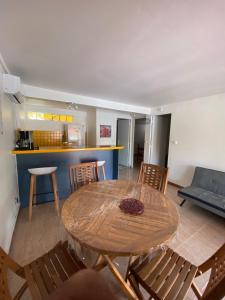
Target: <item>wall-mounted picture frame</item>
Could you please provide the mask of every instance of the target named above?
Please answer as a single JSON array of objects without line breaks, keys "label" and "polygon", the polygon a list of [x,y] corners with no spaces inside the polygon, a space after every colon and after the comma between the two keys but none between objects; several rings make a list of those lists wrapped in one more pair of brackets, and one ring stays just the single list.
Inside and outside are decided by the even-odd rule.
[{"label": "wall-mounted picture frame", "polygon": [[111,125],[100,125],[100,138],[110,138],[111,136]]}]

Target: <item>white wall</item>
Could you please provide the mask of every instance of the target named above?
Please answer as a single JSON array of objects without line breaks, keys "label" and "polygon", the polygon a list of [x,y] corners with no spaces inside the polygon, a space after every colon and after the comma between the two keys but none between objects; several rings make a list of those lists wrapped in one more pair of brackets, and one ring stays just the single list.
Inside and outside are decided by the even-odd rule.
[{"label": "white wall", "polygon": [[[131,114],[129,113],[116,111],[110,110],[97,109],[96,112],[96,141],[98,145],[116,145],[117,122],[117,119],[121,118],[122,119],[132,119]],[[111,137],[109,138],[100,138],[100,125],[111,125]]]},{"label": "white wall", "polygon": [[33,99],[30,102],[29,98],[26,102],[21,105],[17,106],[17,127],[23,130],[63,130],[63,122],[57,122],[41,120],[31,120],[27,118],[27,112],[31,111],[35,111],[47,113],[69,114],[74,116],[74,123],[77,124],[86,125],[87,113],[82,111],[76,110],[70,110],[59,106],[57,102],[50,102],[50,106],[48,101],[41,101]]},{"label": "white wall", "polygon": [[72,110],[68,109],[68,104],[64,103],[64,102],[43,100],[37,99],[30,99],[32,98],[26,100],[23,104],[17,107],[17,128],[20,128],[22,130],[63,130],[63,122],[57,122],[38,120],[29,120],[27,117],[27,111],[36,111],[50,113],[68,114],[74,116],[74,124],[83,126],[86,128],[87,132],[88,145],[96,145],[96,112],[95,108],[92,108],[80,106],[79,105],[77,110]]},{"label": "white wall", "polygon": [[18,212],[19,206],[15,200],[18,196],[18,187],[17,180],[16,163],[15,156],[9,152],[14,148],[15,136],[15,114],[14,110],[15,106],[9,99],[2,91],[2,74],[3,70],[0,64],[0,101],[1,103],[0,112],[2,108],[2,112],[3,134],[0,133],[0,200],[0,246],[4,248],[8,252],[10,245]]},{"label": "white wall", "polygon": [[[120,119],[127,119],[131,120],[129,138],[129,154],[128,152],[129,160],[129,166],[133,166],[133,149],[134,127],[134,119],[130,113],[111,110],[97,109],[96,112],[96,144],[99,145],[116,145],[117,141],[117,120]],[[111,125],[111,137],[109,138],[100,138],[100,125]],[[120,152],[125,150],[120,150]]]},{"label": "white wall", "polygon": [[96,146],[96,109],[90,108],[88,112],[87,113],[87,137],[88,145],[86,146]]},{"label": "white wall", "polygon": [[85,105],[100,108],[110,109],[120,111],[130,112],[134,112],[140,114],[150,114],[150,107],[132,105],[119,102],[120,101],[116,102],[103,99],[75,94],[54,90],[34,86],[23,84],[23,94],[28,97],[31,98],[45,99],[46,100],[66,102],[72,102],[81,105]]},{"label": "white wall", "polygon": [[193,176],[195,166],[200,166],[225,171],[225,94],[210,96],[181,103],[173,104],[161,107],[161,109],[155,108],[151,110],[153,114],[172,113],[171,124],[169,156],[168,165],[170,169],[169,174],[169,180],[175,183],[185,186],[190,184]]},{"label": "white wall", "polygon": [[154,116],[153,118],[153,122],[152,131],[153,129],[152,136],[151,144],[152,146],[151,151],[150,162],[148,162],[152,164],[163,165],[162,161],[162,157],[161,153],[162,149],[162,142],[161,144],[162,139],[163,127],[163,122],[161,117]]}]

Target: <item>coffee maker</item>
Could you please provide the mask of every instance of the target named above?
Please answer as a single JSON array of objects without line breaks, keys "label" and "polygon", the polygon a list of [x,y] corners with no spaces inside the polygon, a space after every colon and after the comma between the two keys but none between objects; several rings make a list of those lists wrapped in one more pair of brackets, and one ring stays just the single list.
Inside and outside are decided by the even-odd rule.
[{"label": "coffee maker", "polygon": [[19,150],[32,150],[34,149],[33,140],[33,135],[32,137],[33,132],[31,131],[19,131],[19,137],[16,143],[16,149]]}]

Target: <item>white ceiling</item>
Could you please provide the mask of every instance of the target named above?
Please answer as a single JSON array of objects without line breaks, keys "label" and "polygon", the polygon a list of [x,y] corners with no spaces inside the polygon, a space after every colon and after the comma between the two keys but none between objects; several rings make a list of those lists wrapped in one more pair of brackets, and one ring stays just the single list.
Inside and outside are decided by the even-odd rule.
[{"label": "white ceiling", "polygon": [[225,0],[63,0],[0,0],[0,50],[11,72],[22,77],[24,83],[37,86],[137,105],[152,106],[175,102],[218,93],[225,92]]}]

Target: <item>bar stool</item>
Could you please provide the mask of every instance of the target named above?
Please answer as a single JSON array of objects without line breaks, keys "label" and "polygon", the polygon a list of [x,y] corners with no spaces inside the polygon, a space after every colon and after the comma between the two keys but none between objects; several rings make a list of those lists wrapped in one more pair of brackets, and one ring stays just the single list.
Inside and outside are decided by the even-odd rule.
[{"label": "bar stool", "polygon": [[101,167],[102,171],[102,172],[104,180],[106,180],[105,167],[104,166],[106,162],[104,161],[97,161],[97,165],[100,170]]},{"label": "bar stool", "polygon": [[55,208],[57,212],[57,213],[59,217],[60,212],[59,211],[59,202],[57,184],[56,175],[55,173],[57,169],[57,167],[44,167],[42,168],[36,168],[28,169],[28,171],[31,175],[30,182],[29,204],[29,221],[31,221],[32,217],[32,208],[33,204],[36,204],[36,195],[38,195],[36,192],[36,178],[37,176],[50,175],[51,177],[54,196]]}]

